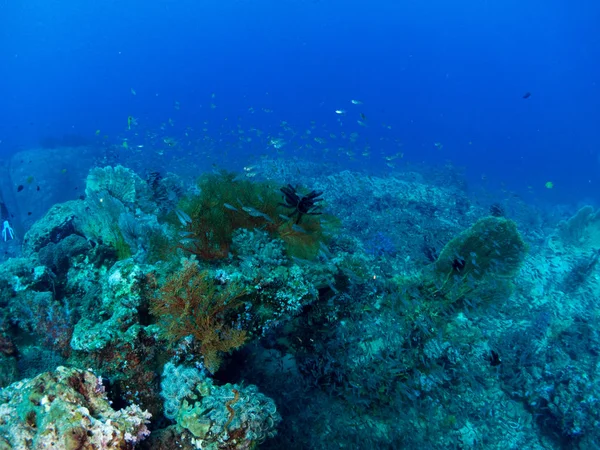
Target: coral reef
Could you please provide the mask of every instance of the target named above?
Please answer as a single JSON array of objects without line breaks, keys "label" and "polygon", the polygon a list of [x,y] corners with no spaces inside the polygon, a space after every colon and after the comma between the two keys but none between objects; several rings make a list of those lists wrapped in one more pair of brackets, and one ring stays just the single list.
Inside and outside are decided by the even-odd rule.
[{"label": "coral reef", "polygon": [[85,449],[116,449],[131,448],[150,434],[147,425],[151,416],[134,404],[118,411],[112,409],[106,395],[102,379],[87,371],[67,368],[61,366],[54,371],[41,374],[34,378],[17,382],[0,391],[0,448],[8,449],[58,448],[68,450]]},{"label": "coral reef", "polygon": [[285,322],[300,312],[302,308],[314,303],[319,298],[319,289],[325,289],[335,284],[335,276],[339,272],[338,261],[333,260],[313,261],[309,263],[296,262],[285,255],[285,243],[280,239],[272,239],[267,232],[259,230],[237,230],[233,238],[232,248],[240,264],[234,264],[222,275],[229,279],[240,281],[247,287],[251,301],[247,306],[247,312],[253,319],[252,330],[260,335],[277,324]]},{"label": "coral reef", "polygon": [[97,167],[91,170],[86,181],[86,195],[89,196],[99,193],[107,194],[123,203],[134,203],[140,195],[140,191],[145,191],[148,189],[146,183],[133,171],[120,165],[114,167],[108,166],[103,168]]},{"label": "coral reef", "polygon": [[103,279],[100,296],[101,302],[95,309],[98,313],[93,313],[83,318],[76,324],[70,344],[72,349],[79,351],[90,352],[101,350],[111,343],[117,338],[125,335],[135,335],[139,330],[137,323],[137,316],[142,300],[143,281],[145,281],[144,270],[130,260],[124,260],[114,264]]},{"label": "coral reef", "polygon": [[29,255],[34,254],[50,243],[56,244],[66,237],[76,233],[76,229],[74,221],[77,214],[77,209],[78,201],[70,201],[65,203],[53,205],[41,220],[37,221],[26,233],[23,240],[23,255]]},{"label": "coral reef", "polygon": [[597,212],[589,205],[570,215],[560,207],[550,212],[511,198],[481,198],[469,191],[455,168],[400,170],[389,176],[371,176],[298,162],[298,171],[264,158],[252,176],[220,172],[204,173],[198,183],[151,171],[144,178],[125,166],[94,168],[86,180],[85,197],[55,205],[24,235],[22,254],[0,263],[0,448],[40,448],[53,442],[55,448],[230,449],[514,448],[545,449],[598,447],[598,322],[600,239]]},{"label": "coral reef", "polygon": [[210,378],[206,377],[206,373],[194,368],[178,366],[168,362],[164,369],[161,394],[165,399],[165,409],[167,417],[174,419],[176,423],[175,433],[180,435],[181,441],[189,441],[197,448],[217,450],[221,449],[242,450],[254,448],[266,439],[275,435],[275,428],[281,419],[273,401],[259,392],[256,386],[242,386],[227,384],[217,387]]}]

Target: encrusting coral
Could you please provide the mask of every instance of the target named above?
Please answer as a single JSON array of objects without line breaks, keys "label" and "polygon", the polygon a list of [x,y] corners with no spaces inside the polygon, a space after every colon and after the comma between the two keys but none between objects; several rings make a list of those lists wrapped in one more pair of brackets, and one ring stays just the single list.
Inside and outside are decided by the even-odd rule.
[{"label": "encrusting coral", "polygon": [[143,411],[136,405],[130,405],[118,411],[112,409],[106,395],[101,379],[88,371],[61,367],[52,372],[45,372],[32,379],[28,379],[14,383],[0,391],[0,449],[10,449],[17,450],[51,448],[66,450],[84,449],[99,450],[131,448],[150,434],[146,426],[151,416],[147,411]]},{"label": "encrusting coral", "polygon": [[255,385],[244,386],[228,384],[217,387],[204,371],[192,367],[176,366],[172,363],[167,363],[164,368],[161,394],[165,401],[165,415],[176,422],[173,432],[184,440],[190,440],[195,448],[218,450],[243,450],[255,448],[260,443],[276,434],[276,426],[281,420],[274,401],[259,392]]}]

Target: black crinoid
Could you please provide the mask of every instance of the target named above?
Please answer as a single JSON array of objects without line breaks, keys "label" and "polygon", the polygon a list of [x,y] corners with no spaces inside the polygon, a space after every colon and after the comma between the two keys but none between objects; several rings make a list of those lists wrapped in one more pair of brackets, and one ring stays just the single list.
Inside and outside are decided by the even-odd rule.
[{"label": "black crinoid", "polygon": [[297,192],[297,188],[294,187],[289,184],[279,189],[284,195],[284,199],[285,203],[279,203],[280,206],[293,209],[293,212],[289,215],[292,217],[297,216],[295,224],[299,224],[303,215],[319,215],[323,213],[319,210],[320,206],[316,204],[322,200],[321,196],[323,192],[314,190],[303,196]]}]

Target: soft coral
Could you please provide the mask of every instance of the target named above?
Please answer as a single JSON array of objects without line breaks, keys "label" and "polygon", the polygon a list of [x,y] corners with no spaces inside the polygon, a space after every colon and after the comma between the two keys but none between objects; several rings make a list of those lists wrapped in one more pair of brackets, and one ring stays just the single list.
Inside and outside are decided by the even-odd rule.
[{"label": "soft coral", "polygon": [[223,354],[241,346],[246,342],[246,330],[230,325],[236,322],[240,310],[244,305],[245,289],[234,283],[220,287],[208,271],[200,271],[197,263],[186,261],[183,269],[171,276],[159,291],[158,295],[151,302],[150,312],[157,317],[162,330],[162,336],[174,345],[187,336],[192,336],[199,345],[199,349],[204,358],[204,365],[212,372],[217,371]]}]

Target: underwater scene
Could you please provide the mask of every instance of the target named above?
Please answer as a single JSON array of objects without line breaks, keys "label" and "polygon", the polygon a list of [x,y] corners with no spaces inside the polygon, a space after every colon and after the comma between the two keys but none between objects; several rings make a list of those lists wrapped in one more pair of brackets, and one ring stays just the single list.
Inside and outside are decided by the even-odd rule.
[{"label": "underwater scene", "polygon": [[520,449],[535,450],[600,449],[600,6],[595,1],[437,0],[148,0],[81,2],[70,0],[0,0],[0,427],[0,450],[58,449],[73,450]]}]

